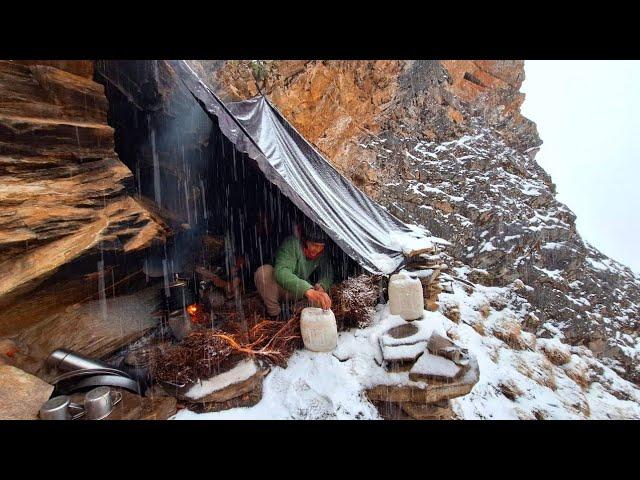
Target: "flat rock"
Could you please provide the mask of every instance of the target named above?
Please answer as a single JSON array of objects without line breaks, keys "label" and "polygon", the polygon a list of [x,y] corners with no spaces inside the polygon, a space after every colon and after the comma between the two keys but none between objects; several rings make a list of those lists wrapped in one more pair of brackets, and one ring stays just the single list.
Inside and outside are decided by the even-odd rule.
[{"label": "flat rock", "polygon": [[64,348],[92,358],[100,358],[138,339],[156,325],[157,321],[149,315],[155,301],[156,289],[152,287],[135,293],[135,294],[106,299],[104,307],[99,300],[70,306],[63,311],[23,331],[15,337],[16,344],[26,346],[30,357],[36,359],[42,364],[48,355],[55,349]]},{"label": "flat rock", "polygon": [[424,353],[428,342],[423,341],[414,344],[406,345],[393,345],[391,346],[381,345],[383,358],[385,362],[394,363],[400,362],[401,363],[415,361],[418,357]]},{"label": "flat rock", "polygon": [[437,380],[414,382],[408,379],[406,382],[398,384],[378,385],[368,389],[366,393],[369,399],[377,401],[401,403],[408,402],[423,404],[429,404],[434,403],[468,394],[479,380],[479,368],[475,358],[471,356],[469,366],[463,367],[463,371],[454,381],[439,381]]},{"label": "flat rock", "polygon": [[427,405],[416,403],[407,402],[400,404],[403,411],[412,418],[418,420],[449,420],[454,418],[454,413],[449,402],[446,402],[445,406],[430,404],[425,404]]},{"label": "flat rock", "polygon": [[392,402],[378,401],[372,400],[371,402],[376,408],[379,414],[382,419],[387,420],[414,420],[414,418],[407,414],[402,408],[401,404]]},{"label": "flat rock", "polygon": [[252,390],[225,401],[219,402],[195,403],[186,403],[185,406],[196,413],[216,412],[233,408],[244,408],[254,406],[261,400],[263,391],[262,382],[258,382]]},{"label": "flat rock", "polygon": [[383,346],[411,345],[428,341],[432,333],[433,329],[432,323],[427,320],[416,320],[411,322],[407,322],[389,329],[380,336],[380,345]]},{"label": "flat rock", "polygon": [[191,386],[187,389],[180,392],[179,398],[184,401],[196,403],[225,402],[248,393],[252,391],[262,384],[264,373],[259,367],[253,359],[245,359],[238,363],[229,370],[196,384]]},{"label": "flat rock", "polygon": [[122,401],[115,407],[113,413],[107,418],[110,420],[166,420],[177,413],[177,402],[174,397],[164,396],[142,397],[127,391],[121,390],[123,397]]},{"label": "flat rock", "polygon": [[37,419],[40,408],[49,398],[54,388],[42,380],[13,366],[0,364],[0,420],[26,420]]},{"label": "flat rock", "polygon": [[409,378],[414,381],[427,380],[453,380],[461,373],[462,369],[451,360],[426,352],[418,359],[409,372]]}]

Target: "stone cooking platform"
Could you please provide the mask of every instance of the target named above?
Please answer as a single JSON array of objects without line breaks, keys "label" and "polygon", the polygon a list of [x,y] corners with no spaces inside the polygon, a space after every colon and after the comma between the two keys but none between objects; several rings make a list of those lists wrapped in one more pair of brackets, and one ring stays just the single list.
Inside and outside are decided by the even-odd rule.
[{"label": "stone cooking platform", "polygon": [[[382,365],[390,373],[406,372],[402,377],[391,376],[395,381],[370,387],[366,391],[366,395],[378,408],[382,418],[399,419],[448,419],[454,417],[448,400],[468,394],[479,379],[479,368],[476,359],[464,349],[434,330],[433,320],[425,319],[419,321],[407,322],[393,326],[380,335],[378,339],[382,355]],[[398,382],[398,377],[404,380]]]}]

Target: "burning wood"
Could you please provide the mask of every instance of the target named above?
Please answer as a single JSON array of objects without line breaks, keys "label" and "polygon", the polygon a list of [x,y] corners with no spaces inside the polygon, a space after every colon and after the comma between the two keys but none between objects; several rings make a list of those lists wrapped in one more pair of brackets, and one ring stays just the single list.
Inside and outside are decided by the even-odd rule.
[{"label": "burning wood", "polygon": [[341,329],[355,327],[364,328],[368,326],[372,323],[375,311],[375,306],[379,299],[378,277],[362,274],[348,279],[335,286],[331,293],[333,303],[332,308],[338,323]]}]

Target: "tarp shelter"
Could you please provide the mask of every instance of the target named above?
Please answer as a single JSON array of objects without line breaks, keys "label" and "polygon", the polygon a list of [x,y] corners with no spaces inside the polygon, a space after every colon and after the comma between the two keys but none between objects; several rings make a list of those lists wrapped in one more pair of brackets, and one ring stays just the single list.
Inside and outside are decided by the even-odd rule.
[{"label": "tarp shelter", "polygon": [[255,161],[263,174],[273,184],[308,217],[317,224],[353,259],[370,272],[388,274],[398,269],[404,263],[404,254],[411,250],[430,246],[430,239],[427,232],[420,228],[406,225],[362,192],[336,170],[282,115],[263,95],[244,101],[225,104],[204,84],[185,61],[168,61],[169,64],[189,91],[209,116],[215,116],[222,132],[234,145],[236,149]]}]

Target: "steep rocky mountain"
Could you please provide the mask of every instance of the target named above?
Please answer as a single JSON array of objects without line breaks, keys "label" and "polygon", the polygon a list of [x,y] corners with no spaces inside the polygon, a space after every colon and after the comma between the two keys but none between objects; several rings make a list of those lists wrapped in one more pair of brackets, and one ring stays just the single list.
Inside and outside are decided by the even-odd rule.
[{"label": "steep rocky mountain", "polygon": [[454,257],[458,275],[474,282],[493,287],[518,287],[517,303],[522,327],[540,337],[556,338],[573,345],[586,347],[622,377],[640,383],[638,322],[640,305],[640,280],[627,268],[583,241],[576,229],[574,212],[555,199],[555,184],[534,159],[542,143],[534,123],[519,113],[525,95],[519,91],[524,79],[524,61],[191,61],[192,68],[226,101],[245,99],[261,91],[348,178],[404,221],[425,225],[433,234],[452,242],[447,252]]}]

